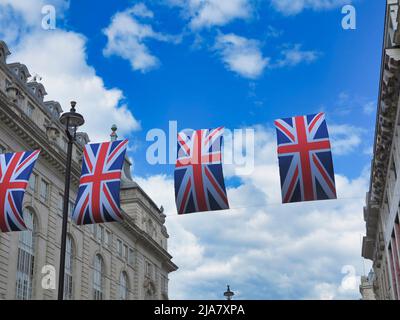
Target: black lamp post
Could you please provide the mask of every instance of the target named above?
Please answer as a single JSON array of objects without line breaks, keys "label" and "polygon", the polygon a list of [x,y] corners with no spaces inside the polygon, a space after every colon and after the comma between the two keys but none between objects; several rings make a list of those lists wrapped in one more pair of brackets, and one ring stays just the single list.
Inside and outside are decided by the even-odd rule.
[{"label": "black lamp post", "polygon": [[58,300],[63,300],[64,296],[64,287],[65,265],[66,242],[67,230],[68,219],[69,199],[70,183],[71,173],[72,151],[73,143],[76,138],[76,132],[78,127],[83,125],[85,121],[84,120],[83,116],[76,112],[75,107],[77,102],[71,101],[71,108],[70,112],[63,113],[60,118],[60,122],[65,126],[66,134],[68,138],[67,158],[65,176],[65,183],[63,210],[62,230],[61,237],[60,260],[59,278],[58,287]]},{"label": "black lamp post", "polygon": [[227,290],[224,294],[224,296],[225,296],[227,300],[232,300],[233,295],[234,297],[234,291],[233,293],[230,289],[230,287],[231,286],[227,285]]}]

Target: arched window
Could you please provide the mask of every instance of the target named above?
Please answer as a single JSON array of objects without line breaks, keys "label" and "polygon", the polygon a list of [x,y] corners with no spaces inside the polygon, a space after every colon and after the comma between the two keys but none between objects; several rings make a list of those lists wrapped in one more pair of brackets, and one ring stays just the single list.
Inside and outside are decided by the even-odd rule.
[{"label": "arched window", "polygon": [[122,300],[127,300],[128,298],[129,290],[128,281],[128,277],[126,273],[127,272],[121,272],[119,282],[119,299]]},{"label": "arched window", "polygon": [[64,299],[67,300],[72,300],[73,298],[73,276],[74,258],[75,256],[73,239],[72,239],[71,235],[67,234],[66,245],[65,267],[64,289]]},{"label": "arched window", "polygon": [[147,233],[152,237],[154,236],[153,231],[154,233],[154,228],[153,223],[151,219],[148,219],[147,224]]},{"label": "arched window", "polygon": [[94,297],[93,295],[94,300],[103,300],[104,282],[104,265],[102,257],[99,255],[95,255],[94,266],[93,283]]},{"label": "arched window", "polygon": [[24,218],[27,230],[19,233],[17,264],[16,285],[16,299],[23,300],[27,300],[32,299],[32,294],[34,269],[35,247],[35,221],[33,212],[29,209],[25,209],[24,214]]}]

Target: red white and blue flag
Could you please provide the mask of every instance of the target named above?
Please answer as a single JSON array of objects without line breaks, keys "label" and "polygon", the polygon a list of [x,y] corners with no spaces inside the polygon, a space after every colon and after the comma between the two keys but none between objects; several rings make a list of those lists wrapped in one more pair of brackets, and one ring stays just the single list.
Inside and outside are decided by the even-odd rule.
[{"label": "red white and blue flag", "polygon": [[331,199],[337,199],[336,192],[331,147],[324,113],[275,120],[275,125],[277,130],[278,152],[283,204],[284,203]]},{"label": "red white and blue flag", "polygon": [[128,140],[101,143],[99,144],[89,144],[84,147],[83,157],[82,170],[76,203],[71,218],[79,225],[119,221],[123,219],[121,214],[120,203],[120,181],[122,168],[128,143]]},{"label": "red white and blue flag", "polygon": [[37,150],[35,151],[31,151],[14,153],[0,154],[0,228],[1,232],[21,231],[27,230],[23,217],[22,205],[25,191],[29,182],[29,178],[31,174],[36,161],[41,151]]},{"label": "red white and blue flag", "polygon": [[215,129],[195,130],[190,130],[184,131],[178,134],[178,141],[177,160],[174,174],[175,194],[178,214],[184,214],[205,211],[212,211],[229,209],[229,205],[226,192],[222,166],[222,151],[223,135],[224,127]]}]

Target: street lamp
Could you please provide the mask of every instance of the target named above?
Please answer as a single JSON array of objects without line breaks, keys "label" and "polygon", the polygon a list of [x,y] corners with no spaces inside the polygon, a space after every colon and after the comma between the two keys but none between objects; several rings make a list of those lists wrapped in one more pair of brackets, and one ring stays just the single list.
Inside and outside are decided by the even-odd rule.
[{"label": "street lamp", "polygon": [[227,300],[232,300],[233,295],[234,297],[234,291],[233,293],[230,289],[230,287],[231,286],[227,285],[227,290],[224,294],[224,296],[225,296]]},{"label": "street lamp", "polygon": [[64,287],[65,265],[66,241],[67,232],[69,200],[70,182],[71,171],[72,153],[73,143],[76,138],[76,132],[78,127],[83,125],[85,121],[82,115],[76,112],[75,107],[77,102],[73,101],[71,103],[71,108],[70,112],[63,113],[60,118],[60,122],[65,126],[65,131],[68,138],[67,158],[65,176],[65,185],[63,201],[63,211],[62,230],[61,237],[60,260],[59,278],[58,287],[58,300],[63,300],[64,296]]}]

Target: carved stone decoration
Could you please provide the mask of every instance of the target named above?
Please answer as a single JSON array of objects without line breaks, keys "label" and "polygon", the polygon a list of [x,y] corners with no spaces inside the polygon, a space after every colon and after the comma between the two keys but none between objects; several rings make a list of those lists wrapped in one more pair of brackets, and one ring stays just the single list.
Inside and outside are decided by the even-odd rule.
[{"label": "carved stone decoration", "polygon": [[48,125],[46,129],[46,133],[48,138],[51,143],[57,143],[59,138],[60,138],[60,133],[59,129],[55,126],[50,124],[51,125]]},{"label": "carved stone decoration", "polygon": [[90,142],[90,140],[88,134],[84,132],[77,132],[76,135],[76,141],[83,147]]},{"label": "carved stone decoration", "polygon": [[16,103],[18,102],[18,98],[19,92],[18,88],[14,85],[11,85],[6,88],[6,90],[7,94],[11,102]]},{"label": "carved stone decoration", "polygon": [[167,229],[165,225],[164,224],[161,228],[161,231],[163,235],[167,238],[169,238],[169,233],[168,235]]},{"label": "carved stone decoration", "polygon": [[166,220],[166,216],[164,212],[164,208],[162,205],[159,210],[160,212],[159,214],[161,222],[163,223],[161,224],[165,224]]},{"label": "carved stone decoration", "polygon": [[7,56],[11,54],[11,52],[9,50],[7,45],[4,41],[0,40],[0,62],[5,63],[6,63],[7,57]]},{"label": "carved stone decoration", "polygon": [[143,286],[145,290],[145,300],[153,300],[155,299],[156,287],[154,281],[149,278],[145,278]]}]

